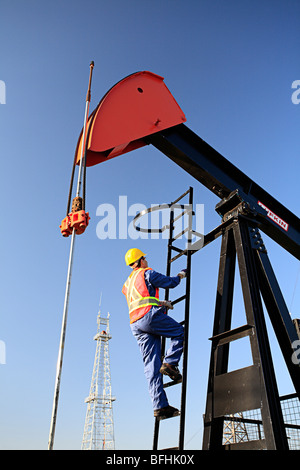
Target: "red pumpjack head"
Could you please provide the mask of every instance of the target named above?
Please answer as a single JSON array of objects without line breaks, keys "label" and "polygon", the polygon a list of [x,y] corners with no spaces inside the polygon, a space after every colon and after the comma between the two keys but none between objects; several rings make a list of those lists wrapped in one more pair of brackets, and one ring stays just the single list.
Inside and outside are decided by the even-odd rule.
[{"label": "red pumpjack head", "polygon": [[[86,166],[92,166],[146,145],[145,137],[185,122],[186,117],[171,93],[163,82],[164,78],[146,70],[129,75],[113,86],[104,96],[88,119]],[[82,130],[76,148],[75,159],[78,165],[81,157],[82,137]]]},{"label": "red pumpjack head", "polygon": [[[87,125],[86,150],[85,166],[92,166],[146,145],[145,137],[185,122],[186,117],[171,93],[163,82],[163,77],[147,71],[143,71],[127,76],[116,84],[106,93],[88,119]],[[76,212],[72,211],[63,220],[60,226],[61,232],[64,237],[71,235],[74,227],[76,234],[82,234],[88,225],[90,217],[83,209]],[[76,165],[80,164],[82,152],[83,129],[78,140],[75,155]]]}]

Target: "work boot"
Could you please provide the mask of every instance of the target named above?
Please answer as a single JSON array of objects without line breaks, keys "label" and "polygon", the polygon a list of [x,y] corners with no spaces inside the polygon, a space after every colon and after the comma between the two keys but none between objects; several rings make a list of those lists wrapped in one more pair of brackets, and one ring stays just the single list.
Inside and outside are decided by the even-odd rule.
[{"label": "work boot", "polygon": [[177,381],[181,380],[182,378],[182,377],[177,366],[172,365],[167,363],[163,363],[160,369],[160,372],[164,375],[165,375],[169,376],[172,380]]},{"label": "work boot", "polygon": [[169,405],[165,407],[160,409],[154,410],[154,417],[155,417],[160,420],[161,420],[177,416],[180,414],[180,411],[177,409]]}]

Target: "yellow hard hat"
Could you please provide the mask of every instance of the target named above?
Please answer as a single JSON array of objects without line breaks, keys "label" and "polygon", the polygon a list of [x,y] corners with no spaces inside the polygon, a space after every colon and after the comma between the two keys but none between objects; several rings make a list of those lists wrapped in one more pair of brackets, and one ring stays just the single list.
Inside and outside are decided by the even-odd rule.
[{"label": "yellow hard hat", "polygon": [[140,259],[141,257],[146,256],[140,249],[136,248],[132,248],[127,251],[125,255],[125,261],[127,266],[128,266],[134,263]]}]

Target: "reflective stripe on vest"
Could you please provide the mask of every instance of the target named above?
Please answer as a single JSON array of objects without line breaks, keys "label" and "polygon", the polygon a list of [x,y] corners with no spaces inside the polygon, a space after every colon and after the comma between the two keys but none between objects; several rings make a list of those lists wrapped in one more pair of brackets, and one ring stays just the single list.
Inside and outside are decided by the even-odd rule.
[{"label": "reflective stripe on vest", "polygon": [[155,293],[156,297],[149,296],[149,292],[146,284],[144,276],[144,272],[152,268],[138,268],[133,271],[126,281],[123,287],[122,291],[126,297],[129,310],[130,324],[142,317],[150,310],[152,306],[159,306],[160,304],[158,296],[159,292],[157,288]]}]

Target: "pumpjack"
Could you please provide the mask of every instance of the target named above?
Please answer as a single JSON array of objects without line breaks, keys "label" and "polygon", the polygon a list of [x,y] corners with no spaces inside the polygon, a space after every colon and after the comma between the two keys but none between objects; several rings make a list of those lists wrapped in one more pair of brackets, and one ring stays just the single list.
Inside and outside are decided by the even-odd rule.
[{"label": "pumpjack", "polygon": [[[79,137],[73,165],[79,165],[84,154],[84,167],[92,166],[150,144],[159,150],[221,199],[214,209],[221,215],[221,224],[203,237],[202,249],[217,238],[222,238],[217,293],[216,297],[213,333],[211,339],[211,352],[204,423],[203,449],[212,450],[224,449],[222,437],[225,416],[250,409],[260,409],[264,433],[259,440],[242,444],[243,448],[289,449],[285,430],[263,308],[264,303],[297,395],[300,399],[300,364],[292,360],[295,342],[299,340],[297,325],[291,318],[270,262],[261,231],[300,261],[300,219],[186,126],[186,117],[165,84],[163,77],[147,71],[141,71],[125,77],[108,91],[88,118],[86,140],[82,131]],[[228,373],[229,347],[231,342],[249,336],[253,365]],[[237,328],[231,329],[234,278],[235,274],[236,260],[239,268],[246,315],[246,323]],[[196,245],[188,252],[193,254],[200,249]]]}]

